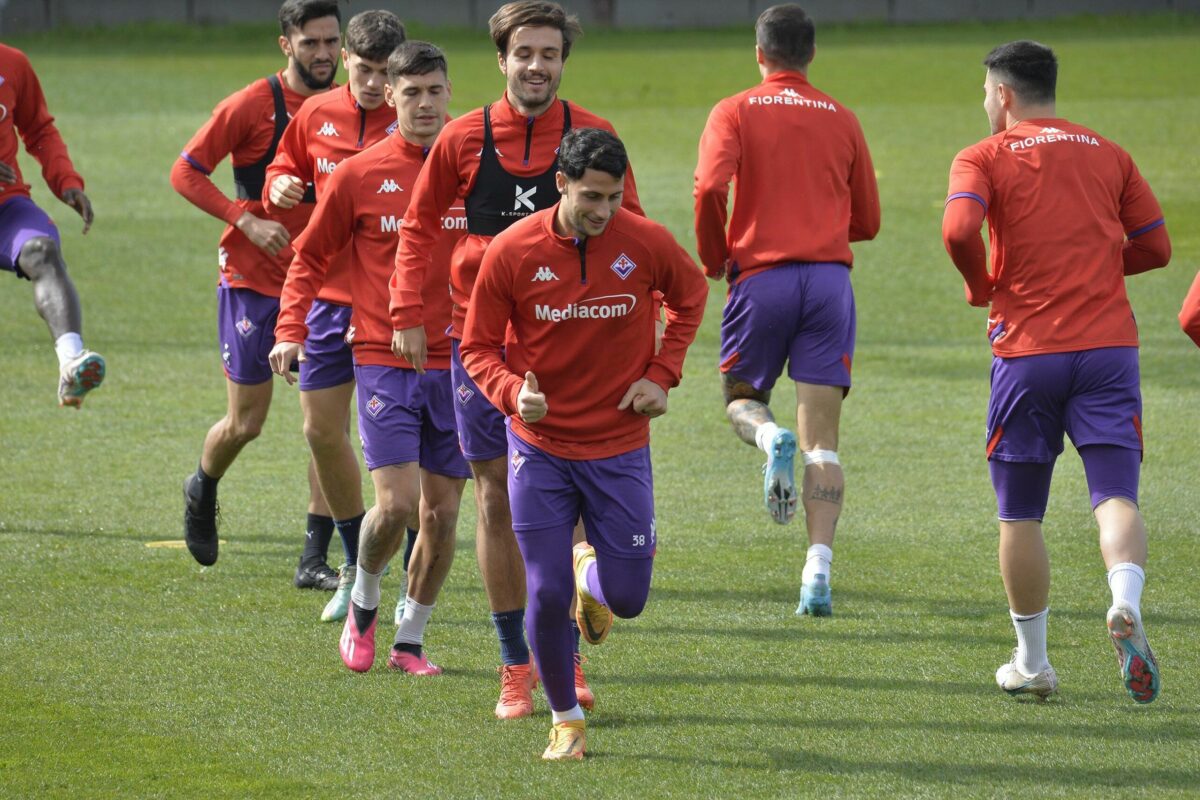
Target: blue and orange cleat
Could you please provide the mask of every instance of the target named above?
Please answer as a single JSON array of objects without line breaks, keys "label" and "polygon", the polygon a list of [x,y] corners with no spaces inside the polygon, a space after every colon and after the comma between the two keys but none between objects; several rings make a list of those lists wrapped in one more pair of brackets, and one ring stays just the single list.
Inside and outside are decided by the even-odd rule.
[{"label": "blue and orange cleat", "polygon": [[72,407],[79,409],[88,393],[102,385],[106,372],[106,364],[102,356],[90,350],[85,350],[62,366],[57,394],[60,407]]},{"label": "blue and orange cleat", "polygon": [[798,498],[794,478],[794,458],[797,446],[795,434],[787,429],[780,429],[772,440],[766,464],[764,468],[764,495],[766,507],[774,521],[779,524],[787,524],[795,516]]},{"label": "blue and orange cleat", "polygon": [[1150,703],[1156,699],[1160,691],[1161,683],[1157,662],[1146,639],[1139,615],[1126,603],[1118,603],[1109,610],[1107,617],[1107,628],[1116,653],[1122,680],[1130,696],[1139,704]]}]

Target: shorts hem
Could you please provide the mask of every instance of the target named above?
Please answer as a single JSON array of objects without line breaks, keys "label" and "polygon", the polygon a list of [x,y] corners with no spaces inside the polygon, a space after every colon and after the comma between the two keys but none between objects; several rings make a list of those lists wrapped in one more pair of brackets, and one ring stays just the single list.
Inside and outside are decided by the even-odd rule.
[{"label": "shorts hem", "polygon": [[471,453],[463,451],[463,457],[468,462],[485,462],[507,457],[508,453],[507,446],[491,455]]},{"label": "shorts hem", "polygon": [[307,383],[301,381],[299,387],[299,391],[315,391],[343,386],[347,384],[352,384],[356,381],[352,375],[351,377],[345,380],[332,382],[327,380]]},{"label": "shorts hem", "polygon": [[577,519],[572,516],[567,516],[559,519],[546,522],[523,524],[513,523],[513,528],[514,532],[534,531],[554,528],[562,525],[571,524],[573,527]]},{"label": "shorts hem", "polygon": [[1061,452],[1047,457],[1039,456],[1024,456],[999,453],[994,453],[986,458],[990,461],[1000,461],[1012,463],[1038,463],[1043,464],[1054,463]]},{"label": "shorts hem", "polygon": [[374,471],[383,467],[403,465],[417,462],[417,458],[386,458],[378,462],[374,462],[364,460],[369,471]]},{"label": "shorts hem", "polygon": [[599,553],[603,555],[607,558],[617,558],[625,560],[654,560],[656,553],[642,554],[632,554],[627,552],[623,552],[604,546],[597,546],[597,543],[589,540],[588,543]]},{"label": "shorts hem", "polygon": [[268,373],[266,377],[260,380],[256,380],[242,376],[231,375],[228,371],[224,371],[225,376],[229,381],[239,385],[256,386],[270,382],[273,378],[273,373]]}]

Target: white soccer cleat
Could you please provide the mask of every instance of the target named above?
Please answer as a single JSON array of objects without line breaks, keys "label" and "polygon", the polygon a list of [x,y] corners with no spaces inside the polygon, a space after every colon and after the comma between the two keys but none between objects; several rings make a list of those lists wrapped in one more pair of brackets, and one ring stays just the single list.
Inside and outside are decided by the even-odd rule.
[{"label": "white soccer cleat", "polygon": [[1018,650],[1014,649],[1011,661],[1001,666],[996,672],[996,681],[999,687],[1010,695],[1031,694],[1044,701],[1058,690],[1058,682],[1055,670],[1050,666],[1030,677],[1021,672],[1016,665]]}]

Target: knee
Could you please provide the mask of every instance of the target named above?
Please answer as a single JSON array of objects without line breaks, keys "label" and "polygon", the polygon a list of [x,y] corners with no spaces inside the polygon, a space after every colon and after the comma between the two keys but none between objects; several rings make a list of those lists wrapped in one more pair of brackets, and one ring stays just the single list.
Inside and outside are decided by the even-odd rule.
[{"label": "knee", "polygon": [[341,440],[345,438],[345,433],[339,426],[330,424],[327,420],[320,419],[313,415],[308,415],[305,420],[303,429],[305,437],[311,449],[315,451],[322,451],[331,449],[337,446]]},{"label": "knee", "polygon": [[571,575],[564,575],[562,580],[542,580],[535,582],[527,581],[527,588],[529,605],[544,613],[548,612],[553,613],[561,609],[564,618],[569,608],[574,590],[573,579]]},{"label": "knee", "polygon": [[442,540],[453,540],[456,531],[458,511],[457,506],[445,502],[428,509],[421,521],[421,532],[428,532]]},{"label": "knee", "polygon": [[59,247],[53,238],[43,236],[39,236],[30,239],[22,247],[18,256],[18,265],[23,273],[32,280],[37,280],[48,275],[65,272]]},{"label": "knee", "polygon": [[647,600],[647,594],[632,597],[626,596],[610,596],[606,593],[605,598],[608,602],[610,609],[615,616],[624,619],[628,619],[636,617],[643,611]]},{"label": "knee", "polygon": [[395,497],[380,497],[375,508],[375,526],[379,531],[401,533],[405,530],[413,512],[412,504]]},{"label": "knee", "polygon": [[231,419],[230,431],[231,435],[240,445],[244,445],[259,437],[262,431],[264,421],[260,418],[235,418]]}]

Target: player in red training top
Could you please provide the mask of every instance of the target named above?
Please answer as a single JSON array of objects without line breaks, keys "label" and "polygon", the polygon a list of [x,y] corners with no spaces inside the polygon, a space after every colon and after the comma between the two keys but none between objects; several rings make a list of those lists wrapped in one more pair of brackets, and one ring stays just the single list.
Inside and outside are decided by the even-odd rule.
[{"label": "player in red training top", "polygon": [[1200,273],[1198,273],[1184,302],[1179,315],[1180,324],[1185,333],[1200,347]]},{"label": "player in red training top", "polygon": [[[584,716],[573,686],[573,639],[568,613],[574,595],[578,626],[590,644],[604,642],[615,616],[636,617],[648,598],[657,535],[649,447],[649,419],[667,412],[667,391],[679,383],[685,354],[702,319],[708,289],[699,270],[664,227],[621,208],[627,159],[622,142],[606,130],[580,128],[570,131],[562,140],[555,179],[560,204],[531,215],[499,234],[487,248],[468,308],[461,354],[467,372],[496,408],[508,417],[508,486],[512,518],[529,585],[527,623],[539,673],[553,712],[553,726],[543,759],[582,759],[585,747]],[[663,295],[667,323],[657,355],[654,342],[656,291]],[[582,514],[589,540],[572,548],[573,529]]]},{"label": "player in red training top", "polygon": [[[533,712],[532,689],[534,680],[524,628],[525,574],[512,528],[506,488],[507,470],[504,416],[491,406],[462,367],[457,351],[469,299],[483,254],[492,237],[522,218],[557,202],[555,157],[563,134],[572,127],[594,127],[612,131],[611,124],[575,104],[559,99],[556,93],[574,40],[582,33],[577,20],[555,3],[526,1],[504,4],[490,19],[490,32],[497,49],[498,66],[506,79],[505,93],[498,101],[449,122],[434,146],[417,183],[402,226],[392,298],[392,317],[402,355],[421,371],[427,358],[422,291],[445,211],[465,197],[468,234],[456,247],[451,261],[452,331],[452,373],[457,399],[455,407],[461,446],[474,475],[477,510],[477,557],[501,651],[501,695],[494,713],[502,719],[525,717]],[[631,169],[625,174],[624,208],[641,214]],[[594,698],[580,667],[575,673],[580,699],[590,709]]]},{"label": "player in red training top", "polygon": [[35,307],[49,328],[59,361],[58,405],[80,408],[87,393],[101,384],[105,374],[105,360],[98,354],[84,348],[81,336],[82,316],[79,299],[62,257],[60,237],[55,223],[30,199],[30,185],[24,182],[17,161],[18,135],[42,168],[43,176],[54,195],[81,215],[86,235],[93,220],[93,209],[84,189],[83,179],[74,169],[65,144],[49,112],[41,86],[25,53],[0,43],[0,268],[33,282]]},{"label": "player in red training top", "polygon": [[[1042,531],[1054,463],[1068,433],[1083,462],[1112,595],[1107,624],[1126,689],[1139,704],[1155,700],[1160,686],[1158,669],[1144,633],[1140,610],[1148,536],[1138,506],[1138,484],[1143,446],[1137,333],[1123,277],[1167,265],[1170,245],[1159,204],[1127,153],[1093,131],[1055,115],[1057,59],[1049,47],[1027,40],[997,46],[985,59],[984,106],[993,135],[959,153],[952,164],[942,237],[955,265],[963,275],[969,304],[990,307],[988,333],[994,351],[985,447],[999,508],[999,562],[1018,642],[1012,660],[999,668],[995,680],[1006,693],[1045,697],[1057,690],[1057,677],[1047,658],[1046,640],[1050,571]],[[979,229],[986,215],[991,237],[991,273]]]},{"label": "player in red training top", "polygon": [[[341,18],[335,0],[286,0],[279,9],[279,47],[288,61],[286,69],[253,83],[221,101],[206,124],[190,139],[172,168],[170,178],[176,191],[203,211],[227,223],[218,244],[217,325],[227,389],[227,413],[207,431],[197,471],[184,482],[184,539],[199,564],[212,565],[218,557],[217,518],[217,485],[245,446],[259,435],[269,412],[273,386],[268,355],[273,344],[279,294],[292,252],[290,242],[306,222],[313,206],[307,203],[276,219],[269,218],[260,199],[266,171],[289,119],[309,96],[326,91],[334,82]],[[334,529],[310,464],[310,497],[306,530],[306,551],[293,581],[298,588],[336,589],[338,575],[325,564],[325,552]],[[232,201],[211,181],[210,174],[226,156],[232,159],[236,197]]]},{"label": "player in red training top", "polygon": [[450,93],[445,56],[431,44],[409,40],[393,52],[388,61],[387,104],[395,107],[399,125],[397,133],[341,163],[327,184],[313,219],[296,244],[297,254],[285,284],[271,365],[290,382],[289,365],[302,354],[307,332],[305,320],[335,257],[350,245],[349,271],[359,430],[365,456],[375,487],[376,504],[367,514],[362,527],[358,565],[348,565],[345,575],[353,581],[327,605],[323,619],[346,618],[340,651],[347,666],[360,672],[371,668],[375,648],[374,635],[382,572],[404,538],[406,524],[420,512],[420,532],[409,568],[408,594],[388,666],[421,676],[441,673],[422,653],[424,629],[453,558],[459,504],[469,469],[458,447],[453,412],[454,398],[449,372],[450,343],[444,331],[449,323],[449,256],[454,241],[466,231],[456,223],[465,219],[460,213],[446,218],[445,230],[425,291],[431,313],[427,320],[431,357],[423,374],[393,354],[388,285],[393,273],[398,225],[425,157],[445,122]]},{"label": "player in red training top", "polygon": [[[347,22],[342,58],[348,74],[347,85],[306,101],[286,128],[273,161],[267,168],[263,197],[268,213],[284,216],[303,202],[310,192],[319,203],[331,175],[342,160],[375,144],[396,129],[396,116],[384,101],[388,57],[405,39],[405,29],[399,18],[387,11],[372,10],[359,13]],[[347,564],[356,564],[359,531],[364,511],[360,470],[349,436],[350,404],[354,390],[354,366],[349,344],[351,309],[347,249],[330,264],[330,272],[306,322],[308,334],[299,368],[304,428],[324,498],[342,540]]]},{"label": "player in red training top", "polygon": [[[756,56],[763,79],[759,85],[725,99],[713,108],[701,138],[695,180],[695,226],[699,254],[707,275],[730,283],[722,320],[720,361],[727,415],[739,439],[766,452],[764,491],[766,507],[777,524],[790,522],[798,507],[793,462],[798,445],[803,459],[802,501],[809,541],[797,614],[830,615],[832,544],[843,501],[844,477],[837,452],[841,406],[850,386],[857,318],[850,278],[853,257],[850,242],[873,239],[880,226],[880,204],[871,158],[859,123],[851,110],[809,84],[807,73],[815,52],[813,22],[798,5],[779,5],[762,12],[756,24]],[[786,362],[797,393],[797,431],[776,425],[769,406],[771,391]],[[731,220],[726,218],[730,180],[737,185]],[[801,155],[780,157],[787,150]]]}]

